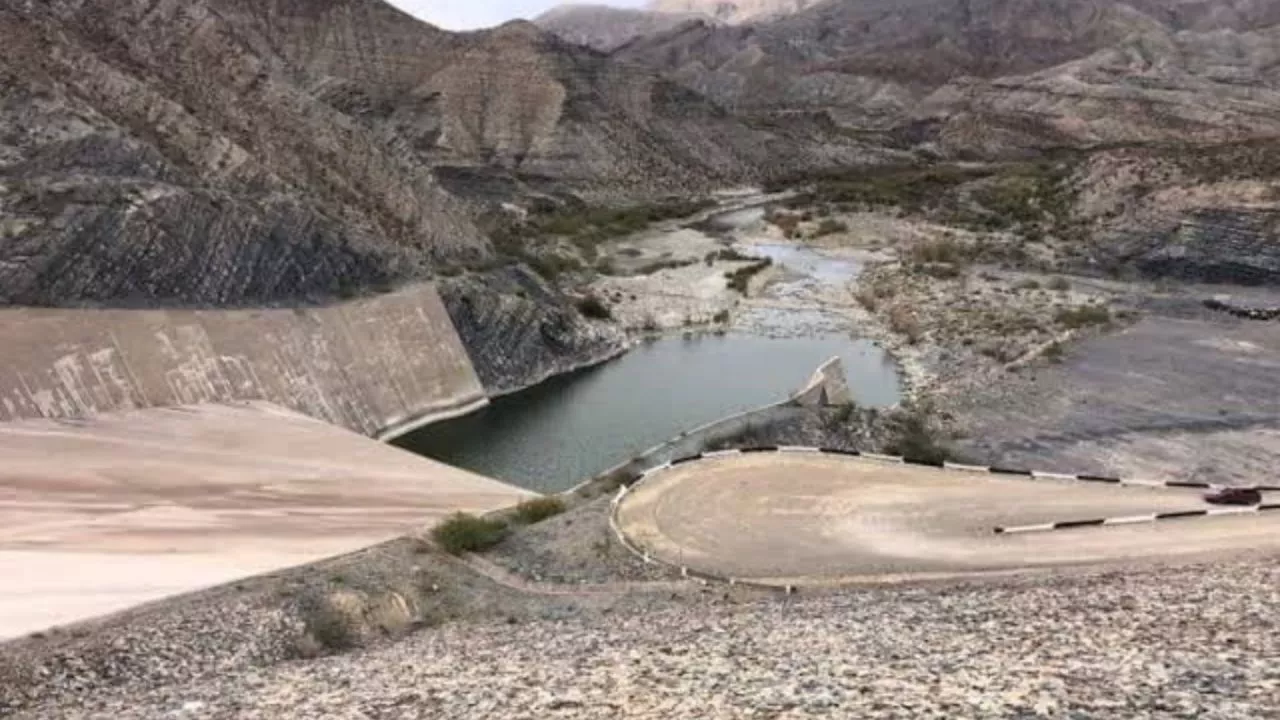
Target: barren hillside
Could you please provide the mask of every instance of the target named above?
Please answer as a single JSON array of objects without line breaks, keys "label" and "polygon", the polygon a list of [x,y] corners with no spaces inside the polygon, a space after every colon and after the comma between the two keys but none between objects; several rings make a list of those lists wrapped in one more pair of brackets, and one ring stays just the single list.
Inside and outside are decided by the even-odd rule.
[{"label": "barren hillside", "polygon": [[1209,3],[1174,0],[1141,0],[1126,4],[1086,0],[962,2],[958,0],[845,0],[825,3],[770,22],[740,27],[690,23],[668,32],[638,39],[615,52],[618,58],[656,68],[722,104],[749,113],[793,112],[801,108],[830,113],[840,124],[860,130],[921,124],[946,128],[938,138],[944,147],[982,152],[1067,143],[1123,142],[1171,139],[1219,142],[1274,134],[1274,26],[1280,19],[1276,4],[1237,0]]}]

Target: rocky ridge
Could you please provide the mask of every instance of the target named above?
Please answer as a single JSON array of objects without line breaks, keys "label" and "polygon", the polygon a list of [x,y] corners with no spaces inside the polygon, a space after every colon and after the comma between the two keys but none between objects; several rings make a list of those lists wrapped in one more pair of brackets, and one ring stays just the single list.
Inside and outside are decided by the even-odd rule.
[{"label": "rocky ridge", "polygon": [[584,5],[568,4],[553,8],[534,19],[535,24],[569,42],[590,47],[603,52],[609,52],[638,37],[665,32],[686,22],[705,19],[703,15],[687,12],[657,12],[600,5]]},{"label": "rocky ridge", "polygon": [[445,194],[420,166],[394,152],[349,117],[313,100],[298,69],[275,54],[266,38],[231,26],[206,3],[136,2],[92,4],[61,1],[9,4],[0,11],[0,83],[6,88],[0,126],[0,301],[20,304],[149,303],[228,306],[341,296],[424,274],[435,259],[484,257],[488,245],[455,199]]},{"label": "rocky ridge", "polygon": [[1274,5],[1238,0],[1212,4],[1154,0],[1120,4],[1090,0],[1039,2],[1004,0],[978,5],[960,1],[862,2],[828,2],[767,22],[743,27],[691,24],[636,40],[614,52],[616,57],[658,69],[720,103],[748,114],[793,113],[802,109],[826,114],[851,133],[898,129],[897,140],[954,154],[1000,155],[1035,147],[1178,139],[1217,142],[1275,135],[1274,27],[1280,20]]},{"label": "rocky ridge", "polygon": [[[1242,562],[1177,570],[1123,572],[1007,585],[865,590],[836,596],[663,608],[508,625],[455,625],[415,635],[395,645],[312,662],[230,672],[191,683],[162,686],[124,696],[107,692],[58,708],[59,717],[161,718],[180,713],[208,716],[324,718],[429,712],[438,717],[644,717],[693,715],[717,718],[760,716],[983,717],[1080,716],[1258,718],[1276,713],[1276,680],[1267,660],[1277,654],[1274,613],[1279,577],[1267,562]],[[17,717],[41,717],[38,710]]]}]

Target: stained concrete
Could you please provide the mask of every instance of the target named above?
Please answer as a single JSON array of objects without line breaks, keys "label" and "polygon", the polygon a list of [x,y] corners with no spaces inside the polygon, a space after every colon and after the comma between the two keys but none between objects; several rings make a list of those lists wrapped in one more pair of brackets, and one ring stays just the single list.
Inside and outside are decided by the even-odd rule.
[{"label": "stained concrete", "polygon": [[854,401],[841,358],[836,357],[827,361],[817,369],[803,388],[795,393],[792,399],[799,405],[813,407],[838,406],[851,406]]},{"label": "stained concrete", "polygon": [[243,400],[266,400],[365,434],[387,434],[431,418],[452,415],[484,404],[487,397],[434,286],[423,284],[382,296],[323,308],[216,311],[176,310],[0,309],[0,420],[85,417],[121,410]]},{"label": "stained concrete", "polygon": [[263,402],[238,405],[203,405],[118,413],[83,421],[36,420],[0,424],[0,634],[1,638],[114,611],[153,599],[359,549],[425,526],[454,511],[482,511],[510,505],[529,495],[519,489],[393,448],[362,436]]}]

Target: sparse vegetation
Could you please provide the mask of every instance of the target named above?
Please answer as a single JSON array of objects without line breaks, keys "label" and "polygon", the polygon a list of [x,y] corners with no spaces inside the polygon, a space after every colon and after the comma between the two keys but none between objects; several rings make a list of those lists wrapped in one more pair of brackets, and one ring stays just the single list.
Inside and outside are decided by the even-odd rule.
[{"label": "sparse vegetation", "polygon": [[712,451],[736,448],[744,448],[764,445],[769,443],[771,439],[769,431],[765,428],[748,422],[742,429],[711,441],[706,445],[705,450]]},{"label": "sparse vegetation", "polygon": [[918,243],[912,246],[908,252],[908,260],[915,264],[939,264],[962,265],[967,264],[971,258],[971,249],[952,238],[942,238],[936,240]]},{"label": "sparse vegetation", "polygon": [[939,463],[955,459],[955,453],[946,440],[940,423],[931,405],[926,403],[907,405],[903,410],[891,417],[889,423],[892,433],[891,438],[886,447],[886,452],[920,462]]},{"label": "sparse vegetation", "polygon": [[1071,283],[1065,277],[1054,277],[1048,284],[1048,289],[1058,292],[1068,292],[1071,288]]},{"label": "sparse vegetation", "polygon": [[508,533],[508,526],[500,520],[481,518],[465,513],[456,513],[432,529],[431,534],[434,541],[448,553],[456,555],[468,552],[482,552],[500,543]]},{"label": "sparse vegetation", "polygon": [[715,261],[734,262],[756,261],[760,258],[743,253],[734,248],[725,248],[708,253],[705,259],[708,265],[712,265]]},{"label": "sparse vegetation", "polygon": [[577,308],[583,316],[590,319],[605,320],[609,320],[613,318],[613,313],[609,306],[596,295],[589,295],[580,299],[577,303]]},{"label": "sparse vegetation", "polygon": [[1085,305],[1072,308],[1064,308],[1058,311],[1054,320],[1060,325],[1068,329],[1081,329],[1094,326],[1109,325],[1113,319],[1109,309],[1099,305]]},{"label": "sparse vegetation", "polygon": [[935,279],[944,280],[951,280],[960,278],[965,275],[964,269],[960,266],[954,264],[944,263],[928,263],[930,264],[917,265],[915,270]]},{"label": "sparse vegetation", "polygon": [[802,221],[801,215],[785,211],[773,210],[766,215],[766,221],[776,226],[783,231],[784,235],[788,238],[794,238],[798,236],[799,232],[799,225]]},{"label": "sparse vegetation", "polygon": [[773,264],[772,258],[764,258],[738,269],[726,272],[725,276],[729,288],[744,295],[748,292],[750,282],[753,277]]},{"label": "sparse vegetation", "polygon": [[923,328],[920,321],[912,309],[904,305],[896,305],[890,311],[888,317],[889,328],[893,332],[904,336],[910,344],[917,344],[923,337]]},{"label": "sparse vegetation", "polygon": [[788,178],[769,185],[768,190],[773,191],[810,183],[815,185],[811,195],[799,200],[805,204],[818,202],[856,207],[875,207],[898,206],[911,211],[916,211],[935,201],[949,190],[963,183],[989,176],[994,170],[983,168],[967,168],[955,166],[918,167],[900,166],[876,168],[861,168],[834,171],[804,178]]},{"label": "sparse vegetation", "polygon": [[814,237],[821,237],[848,232],[849,227],[846,223],[830,218],[821,221],[814,233]]},{"label": "sparse vegetation", "polygon": [[662,270],[686,267],[695,264],[697,260],[684,260],[662,259],[645,265],[638,270],[638,274],[646,275],[653,274]]},{"label": "sparse vegetation", "polygon": [[721,310],[714,314],[712,321],[718,324],[725,324],[729,322],[730,318],[730,312],[727,310]]},{"label": "sparse vegetation", "polygon": [[328,602],[320,602],[304,612],[304,622],[309,635],[321,649],[337,653],[355,648],[359,644],[360,636],[351,619]]},{"label": "sparse vegetation", "polygon": [[[709,200],[683,200],[654,204],[615,208],[561,206],[536,210],[522,223],[488,229],[501,263],[519,262],[527,264],[548,280],[555,281],[564,273],[583,271],[589,263],[598,270],[598,245],[602,242],[636,232],[656,222],[687,217],[715,204]],[[571,243],[580,257],[572,257],[538,242],[547,238],[563,238]]]},{"label": "sparse vegetation", "polygon": [[514,521],[524,525],[534,524],[563,513],[566,509],[564,502],[556,497],[541,497],[525,501],[517,505],[514,511]]},{"label": "sparse vegetation", "polygon": [[1065,350],[1061,342],[1055,341],[1046,348],[1043,354],[1046,359],[1055,364],[1063,361],[1065,354]]}]

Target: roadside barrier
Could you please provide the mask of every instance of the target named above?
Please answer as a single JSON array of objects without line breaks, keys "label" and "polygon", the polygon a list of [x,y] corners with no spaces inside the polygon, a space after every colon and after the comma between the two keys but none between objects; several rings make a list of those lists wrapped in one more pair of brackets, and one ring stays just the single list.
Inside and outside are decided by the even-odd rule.
[{"label": "roadside barrier", "polygon": [[[646,564],[662,565],[704,585],[714,582],[780,592],[790,596],[799,590],[792,584],[779,585],[708,573],[658,559],[631,542],[622,530],[617,518],[618,508],[627,495],[657,474],[673,467],[697,461],[747,454],[772,453],[809,453],[851,457],[889,464],[920,466],[961,473],[988,474],[1025,478],[1032,481],[1067,481],[1112,484],[1120,486],[1214,490],[1228,486],[1196,481],[1161,481],[1081,474],[1067,474],[994,466],[982,466],[863,452],[838,448],[764,445],[704,452],[680,457],[644,471],[634,483],[622,486],[612,500],[609,516],[610,530],[621,545]],[[1075,520],[1020,526],[996,527],[994,534],[1018,534],[1097,526],[1124,525],[1201,517],[1257,514],[1261,512],[1280,511],[1280,504],[1264,504],[1252,506],[1212,508],[1121,517]],[[1255,485],[1244,488],[1265,492],[1280,492],[1280,486]]]},{"label": "roadside barrier", "polygon": [[1244,319],[1267,321],[1280,319],[1280,308],[1252,308],[1234,305],[1214,299],[1210,299],[1203,302],[1204,307],[1211,310],[1228,314]]},{"label": "roadside barrier", "polygon": [[994,534],[1010,534],[1033,533],[1089,527],[1142,524],[1171,520],[1182,520],[1196,518],[1257,514],[1263,512],[1280,511],[1280,504],[1263,504],[1251,506],[1210,508],[1202,510],[1180,511],[1130,516],[1066,521],[1020,526],[994,528]]}]

